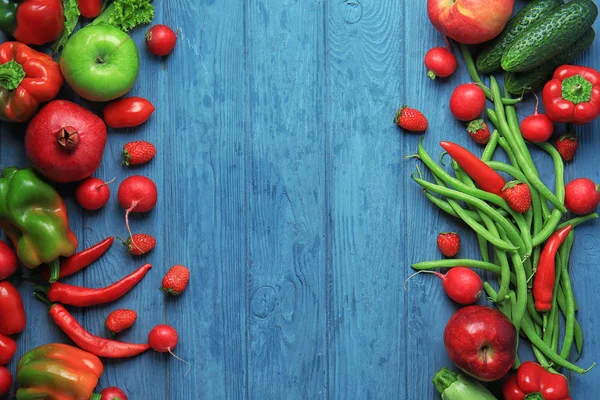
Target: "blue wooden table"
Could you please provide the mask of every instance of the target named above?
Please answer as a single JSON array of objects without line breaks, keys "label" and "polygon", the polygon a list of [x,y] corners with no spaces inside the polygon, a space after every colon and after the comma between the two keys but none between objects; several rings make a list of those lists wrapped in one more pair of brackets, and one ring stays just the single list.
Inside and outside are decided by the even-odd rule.
[{"label": "blue wooden table", "polygon": [[[431,123],[424,144],[437,156],[439,139],[451,139],[477,151],[461,125],[452,118],[447,106],[452,87],[470,80],[463,65],[450,80],[430,82],[421,61],[427,49],[444,42],[427,20],[425,1],[378,0],[177,0],[156,2],[156,22],[182,28],[175,53],[163,60],[149,56],[143,45],[144,28],[132,34],[142,53],[142,70],[132,93],[152,100],[158,109],[150,121],[138,129],[111,132],[98,177],[119,182],[131,174],[145,174],[157,182],[160,193],[157,209],[132,221],[134,231],[156,235],[159,246],[147,257],[132,259],[118,243],[96,264],[66,282],[101,288],[148,261],[155,267],[137,288],[116,304],[73,311],[80,322],[96,335],[107,335],[101,323],[110,311],[124,307],[138,310],[138,322],[119,338],[140,343],[155,324],[170,323],[181,332],[176,353],[193,365],[186,376],[187,366],[168,355],[150,352],[131,360],[109,361],[100,385],[124,387],[130,399],[436,399],[431,377],[441,367],[450,365],[441,340],[446,321],[458,307],[447,299],[437,278],[417,276],[403,289],[412,262],[439,258],[434,241],[438,232],[452,230],[463,234],[463,257],[477,257],[475,238],[466,227],[430,206],[410,177],[416,162],[402,159],[416,150],[418,136],[402,133],[391,122],[396,109],[405,102],[424,111]],[[571,272],[586,342],[581,366],[600,360],[599,319],[595,317],[600,295],[598,224],[578,227]],[[81,212],[74,203],[72,186],[59,188],[68,201],[70,219],[83,248],[109,235],[125,236],[124,213],[113,194],[108,206],[99,212]],[[29,283],[20,283],[30,324],[18,338],[19,350],[11,369],[26,350],[51,341],[70,342],[48,318],[44,305],[34,301]],[[598,181],[599,122],[577,129],[582,143],[576,161],[566,167],[566,180],[584,175]],[[156,144],[159,156],[147,166],[127,170],[120,162],[122,144],[132,140],[150,140]],[[2,166],[26,165],[21,127],[2,125],[0,156]],[[182,298],[167,298],[158,289],[163,273],[176,262],[190,266],[193,279]],[[570,376],[575,399],[592,399],[600,389],[599,367],[585,376]],[[552,165],[548,157],[534,153],[545,180],[553,181]],[[599,40],[580,62],[600,68]],[[522,117],[531,111],[531,103],[519,110]],[[66,89],[62,97],[77,99]]]}]

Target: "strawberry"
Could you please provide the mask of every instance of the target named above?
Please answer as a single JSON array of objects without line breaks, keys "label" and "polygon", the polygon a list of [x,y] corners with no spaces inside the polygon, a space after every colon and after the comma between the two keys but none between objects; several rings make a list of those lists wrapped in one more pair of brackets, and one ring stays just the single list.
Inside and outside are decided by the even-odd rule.
[{"label": "strawberry", "polygon": [[478,144],[485,145],[489,142],[491,134],[487,125],[483,119],[478,119],[470,122],[467,126],[467,131],[470,135],[473,140]]},{"label": "strawberry", "polygon": [[525,213],[530,209],[532,202],[531,194],[530,189],[528,185],[522,182],[518,181],[511,181],[506,184],[502,191],[502,197],[508,204],[511,209],[518,213]]},{"label": "strawberry", "polygon": [[399,110],[396,114],[394,118],[394,123],[395,123],[402,128],[409,131],[418,132],[425,131],[428,126],[428,122],[425,116],[419,111],[413,108],[409,108],[408,106],[404,105]]},{"label": "strawberry", "polygon": [[447,233],[443,232],[438,235],[437,242],[439,248],[442,254],[447,257],[453,257],[457,255],[460,249],[460,237],[457,233],[451,232]]},{"label": "strawberry", "polygon": [[557,141],[557,149],[564,161],[570,161],[574,159],[577,150],[579,145],[579,141],[578,138],[570,135],[564,135],[559,137]]},{"label": "strawberry", "polygon": [[190,277],[190,272],[188,268],[184,266],[180,265],[176,265],[171,268],[163,278],[162,283],[161,290],[174,295],[180,295],[186,288],[188,284]]},{"label": "strawberry", "polygon": [[130,254],[137,256],[147,253],[153,249],[156,244],[156,240],[153,236],[146,234],[136,234],[126,240],[119,238],[123,243],[127,247]]},{"label": "strawberry", "polygon": [[135,322],[137,318],[137,315],[136,311],[127,309],[119,309],[114,311],[109,314],[105,321],[105,325],[109,331],[113,334],[119,333],[120,332],[131,327]]},{"label": "strawberry", "polygon": [[133,142],[130,142],[124,145],[122,159],[123,157],[123,164],[128,165],[137,165],[146,163],[153,159],[156,153],[156,148],[152,143],[144,141],[137,141]]}]

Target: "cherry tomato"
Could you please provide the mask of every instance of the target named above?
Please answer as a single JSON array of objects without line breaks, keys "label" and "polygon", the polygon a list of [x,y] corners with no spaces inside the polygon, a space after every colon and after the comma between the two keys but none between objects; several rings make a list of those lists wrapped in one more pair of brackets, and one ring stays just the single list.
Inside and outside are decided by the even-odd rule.
[{"label": "cherry tomato", "polygon": [[10,390],[12,383],[12,375],[9,370],[5,367],[0,367],[0,396],[7,394]]},{"label": "cherry tomato", "polygon": [[85,18],[93,18],[97,17],[100,13],[102,9],[102,0],[78,0],[78,4],[81,15]]},{"label": "cherry tomato", "polygon": [[128,398],[124,392],[120,389],[115,387],[108,387],[110,388],[105,388],[101,393],[101,400],[112,400],[116,399],[123,400],[128,400]]},{"label": "cherry tomato", "polygon": [[477,119],[481,114],[485,108],[486,100],[485,94],[479,86],[473,83],[459,85],[454,91],[450,100],[450,109],[453,115],[458,119],[462,121],[471,121]]},{"label": "cherry tomato", "polygon": [[173,30],[167,26],[159,24],[154,26],[149,29],[146,35],[146,44],[149,51],[156,56],[165,56],[171,53],[176,44],[177,36]]},{"label": "cherry tomato", "polygon": [[102,208],[108,201],[110,197],[110,189],[107,185],[111,182],[105,182],[98,178],[90,177],[81,182],[76,189],[76,200],[80,206],[87,210],[93,211]]},{"label": "cherry tomato", "polygon": [[26,318],[23,303],[20,295],[16,288],[12,284],[7,281],[0,282],[0,333],[6,335],[10,335],[22,332],[25,328],[26,324]]},{"label": "cherry tomato", "polygon": [[8,244],[0,240],[0,280],[4,280],[13,274],[16,270],[18,266],[18,261],[16,256],[14,252]]},{"label": "cherry tomato", "polygon": [[0,365],[4,365],[8,364],[14,355],[17,349],[16,343],[11,337],[4,335],[0,333]]},{"label": "cherry tomato", "polygon": [[146,122],[155,110],[153,104],[149,101],[140,97],[128,97],[116,101],[106,106],[104,110],[104,119],[107,125],[112,128],[125,128],[138,126]]}]

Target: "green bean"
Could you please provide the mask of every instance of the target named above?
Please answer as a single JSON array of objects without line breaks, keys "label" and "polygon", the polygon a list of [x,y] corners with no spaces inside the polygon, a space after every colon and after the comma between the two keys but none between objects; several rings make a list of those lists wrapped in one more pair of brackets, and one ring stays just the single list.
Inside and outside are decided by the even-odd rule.
[{"label": "green bean", "polygon": [[497,126],[504,137],[506,138],[513,149],[519,165],[527,177],[532,186],[536,188],[542,197],[546,198],[556,206],[561,212],[566,212],[566,209],[562,203],[555,194],[550,191],[540,179],[521,152],[515,150],[516,144],[510,142],[514,139],[512,131],[507,122],[504,107],[501,100],[500,88],[492,75],[491,80],[491,88],[494,99],[496,115],[499,126]]},{"label": "green bean", "polygon": [[545,343],[551,346],[553,336],[555,327],[555,320],[557,312],[557,302],[558,292],[562,270],[562,259],[557,254],[557,261],[555,267],[555,280],[553,288],[552,297],[551,308],[548,314],[547,320],[549,324],[545,330],[543,335],[543,339]]},{"label": "green bean", "polygon": [[567,226],[568,225],[572,225],[573,227],[574,228],[579,225],[585,222],[598,218],[598,214],[596,213],[593,213],[574,218],[566,221],[557,226],[557,229],[561,229]]},{"label": "green bean", "polygon": [[532,224],[533,220],[533,210],[530,208],[524,215],[525,219],[530,231],[531,231]]},{"label": "green bean", "polygon": [[[434,205],[438,206],[441,210],[454,217],[460,218],[458,215],[446,200],[441,199],[437,197],[425,190],[423,190],[425,195]],[[481,222],[481,218],[478,213],[467,210],[463,210],[472,218],[478,222]]]},{"label": "green bean", "polygon": [[566,360],[554,351],[537,335],[533,326],[529,320],[525,318],[522,325],[524,331],[532,345],[536,347],[548,358],[557,365],[563,367],[580,374],[584,374],[590,371],[596,364],[594,362],[588,369],[584,369]]},{"label": "green bean", "polygon": [[[511,240],[515,244],[522,248],[522,252],[525,257],[531,254],[532,244],[530,233],[526,231],[528,228],[522,215],[515,213],[500,196],[466,185],[456,178],[451,176],[432,159],[423,147],[421,138],[418,147],[418,155],[422,162],[430,169],[434,176],[437,176],[449,185],[468,195],[473,196],[479,199],[484,199],[505,209],[515,220],[523,236],[522,238],[512,224],[503,218],[504,221],[495,221],[501,224],[505,223],[504,227],[507,228],[507,232]],[[484,201],[479,202],[491,209]],[[434,190],[431,191],[441,194]]]},{"label": "green bean", "polygon": [[527,278],[525,268],[524,268],[522,259],[517,251],[512,251],[510,252],[516,279],[516,298],[517,300],[516,305],[513,309],[513,322],[518,332],[520,330],[523,318],[526,313],[527,305]]},{"label": "green bean", "polygon": [[566,302],[565,327],[565,334],[560,354],[564,358],[568,358],[574,337],[574,329],[575,313],[572,289],[568,269],[569,256],[574,242],[574,232],[571,231],[560,248],[558,256],[561,261],[561,282],[564,293]]},{"label": "green bean", "polygon": [[548,220],[552,216],[552,212],[551,212],[546,199],[542,198],[540,200],[540,204],[544,221]]},{"label": "green bean", "polygon": [[560,327],[559,314],[557,311],[554,316],[554,322],[553,320],[554,328],[550,347],[554,352],[558,352],[558,344],[560,336]]},{"label": "green bean", "polygon": [[475,268],[498,274],[501,274],[501,269],[498,265],[487,262],[469,259],[443,259],[445,260],[429,261],[412,264],[411,267],[416,270],[427,270],[439,268],[451,268],[459,266],[470,268]]},{"label": "green bean", "polygon": [[[581,356],[583,348],[583,334],[582,329],[578,321],[575,318],[574,323],[574,335],[575,345],[578,353],[577,360]],[[563,291],[562,287],[559,287],[558,299],[557,300],[559,307],[566,319],[567,309],[567,304],[566,297]]]},{"label": "green bean", "polygon": [[[505,229],[509,236],[511,244],[497,238],[491,237],[492,236],[484,227],[484,233],[487,240],[497,246],[506,250],[519,249],[511,242],[514,240],[518,243],[522,243],[522,239],[519,233],[511,223],[503,217],[494,209],[482,200],[468,194],[429,182],[413,176],[415,181],[429,191],[442,195],[450,199],[462,201],[468,204],[473,205],[484,212]],[[470,220],[471,224],[475,220]]]},{"label": "green bean", "polygon": [[[513,141],[517,150],[515,151],[520,151],[525,158],[528,163],[535,174],[539,177],[539,173],[524,139],[520,130],[520,127],[515,107],[509,105],[505,107],[506,118],[508,125],[511,130]],[[511,95],[505,88],[505,96],[511,97]]]},{"label": "green bean", "polygon": [[529,290],[527,297],[527,307],[529,314],[533,320],[533,322],[541,327],[543,326],[543,320],[538,311],[536,310],[532,293]]},{"label": "green bean", "polygon": [[498,140],[500,136],[499,132],[496,130],[494,130],[484,150],[482,155],[481,160],[485,162],[491,160],[496,149],[498,144]]},{"label": "green bean", "polygon": [[[565,195],[564,176],[564,164],[562,158],[556,149],[551,145],[547,143],[538,143],[537,145],[545,151],[552,157],[555,166],[556,182],[556,194],[559,201],[564,202]],[[555,230],[563,214],[558,210],[556,209],[552,211],[551,216],[541,230],[533,237],[533,245],[537,246],[547,240]]]},{"label": "green bean", "polygon": [[510,162],[513,166],[518,167],[518,162],[514,153],[510,147],[508,143],[504,137],[499,138],[499,144],[500,146],[504,151],[509,159]]},{"label": "green bean", "polygon": [[461,49],[462,55],[472,80],[480,86],[489,100],[493,100],[491,91],[487,88],[480,77],[475,64],[473,58],[469,49],[465,44],[461,44]]},{"label": "green bean", "polygon": [[[455,172],[456,177],[465,184],[475,188],[475,185],[471,178],[465,173],[455,160],[452,161],[452,166]],[[477,238],[478,244],[483,261],[490,262],[489,255],[488,242],[483,236],[478,233]],[[475,209],[471,205],[471,209],[479,214],[482,221],[485,221],[480,212]],[[494,235],[494,231],[490,230],[486,220],[486,225],[491,234]],[[486,216],[488,219],[490,218]]]}]

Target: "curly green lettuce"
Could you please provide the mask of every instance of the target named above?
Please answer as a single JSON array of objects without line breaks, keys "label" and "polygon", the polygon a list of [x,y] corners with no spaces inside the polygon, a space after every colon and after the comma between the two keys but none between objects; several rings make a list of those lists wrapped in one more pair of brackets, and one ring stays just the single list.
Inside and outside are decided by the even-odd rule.
[{"label": "curly green lettuce", "polygon": [[154,7],[151,3],[151,0],[114,0],[90,25],[108,25],[116,27],[125,32],[127,32],[141,24],[147,24],[151,22],[154,16]]},{"label": "curly green lettuce", "polygon": [[57,53],[61,51],[64,47],[68,41],[69,37],[73,32],[77,26],[80,15],[80,13],[77,0],[63,0],[63,4],[64,14],[65,18],[64,29],[61,35],[52,45],[52,49],[53,53]]}]

